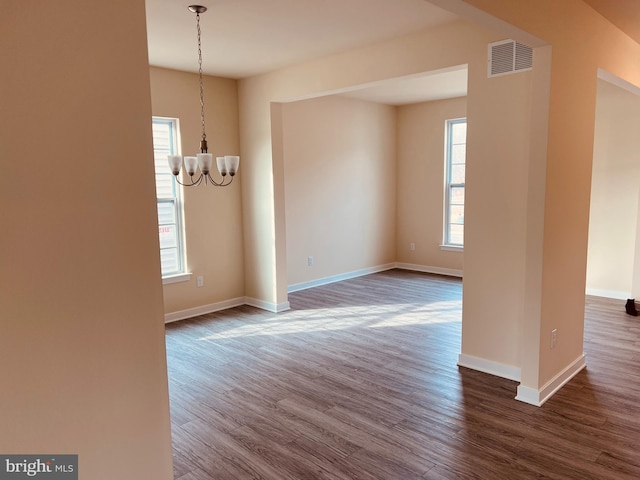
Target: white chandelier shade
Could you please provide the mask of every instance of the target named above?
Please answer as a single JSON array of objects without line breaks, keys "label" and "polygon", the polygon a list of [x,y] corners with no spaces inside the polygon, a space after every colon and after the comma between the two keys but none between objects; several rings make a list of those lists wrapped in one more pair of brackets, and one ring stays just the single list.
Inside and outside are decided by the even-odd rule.
[{"label": "white chandelier shade", "polygon": [[[218,171],[222,177],[222,181],[216,181],[211,175],[211,171],[213,163],[213,155],[208,153],[199,153],[195,156],[185,156],[184,158],[180,155],[169,155],[168,160],[171,171],[181,185],[187,186],[198,185],[203,182],[206,184],[210,183],[217,186],[225,186],[231,183],[238,169],[240,156],[224,156],[216,157],[216,164]],[[190,182],[186,183],[180,182],[179,176],[181,168],[184,162],[184,172],[189,176]],[[229,176],[229,181],[226,183],[227,175]],[[196,176],[197,170],[201,172]]]}]

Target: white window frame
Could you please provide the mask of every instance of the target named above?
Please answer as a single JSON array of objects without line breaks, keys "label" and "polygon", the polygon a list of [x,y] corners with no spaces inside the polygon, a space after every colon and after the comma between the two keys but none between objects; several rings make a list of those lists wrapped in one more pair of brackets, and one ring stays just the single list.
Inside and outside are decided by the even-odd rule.
[{"label": "white window frame", "polygon": [[[452,130],[455,125],[466,124],[466,118],[447,119],[445,127],[445,169],[444,210],[443,241],[441,248],[445,250],[461,251],[464,247],[464,239],[459,243],[452,240],[450,233],[450,227],[452,224],[461,225],[458,221],[451,218],[452,195],[453,189],[460,188],[465,189],[465,182],[452,183],[452,173],[453,157],[452,153],[453,147],[453,139]],[[463,213],[462,224],[464,231],[464,215]],[[463,203],[454,205],[460,205],[464,208],[464,200]],[[465,151],[466,149],[466,136],[465,138]],[[461,145],[460,142],[455,145]]]},{"label": "white window frame", "polygon": [[[170,170],[167,160],[169,154],[176,155],[180,154],[179,121],[175,118],[159,117],[153,116],[151,125],[167,125],[170,129],[169,148],[158,148],[154,137],[154,156],[157,202],[159,208],[161,204],[173,204],[175,222],[160,224],[160,217],[158,227],[160,236],[160,229],[164,226],[173,225],[176,232],[176,247],[161,247],[161,259],[162,251],[171,248],[177,248],[177,268],[166,272],[161,262],[163,284],[167,284],[190,280],[190,274],[186,270],[186,254],[184,228],[183,193],[181,187]],[[162,176],[166,182],[170,177],[171,187],[171,195],[159,195],[157,179]]]}]

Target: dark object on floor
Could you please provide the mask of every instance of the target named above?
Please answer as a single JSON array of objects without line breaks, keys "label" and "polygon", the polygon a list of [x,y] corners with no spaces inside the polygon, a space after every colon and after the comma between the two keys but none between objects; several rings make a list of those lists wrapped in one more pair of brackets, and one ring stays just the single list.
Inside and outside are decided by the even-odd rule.
[{"label": "dark object on floor", "polygon": [[628,299],[625,306],[626,312],[628,314],[634,316],[638,316],[638,312],[636,309],[635,304],[635,300],[633,299]]}]

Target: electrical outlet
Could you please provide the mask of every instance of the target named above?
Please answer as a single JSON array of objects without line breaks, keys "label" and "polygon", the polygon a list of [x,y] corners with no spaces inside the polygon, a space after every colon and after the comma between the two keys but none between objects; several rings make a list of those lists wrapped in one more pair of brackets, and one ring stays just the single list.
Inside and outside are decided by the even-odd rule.
[{"label": "electrical outlet", "polygon": [[557,329],[553,329],[551,332],[551,348],[553,348],[556,346],[557,342]]},{"label": "electrical outlet", "polygon": [[203,287],[204,283],[204,281],[203,276],[197,276],[197,287]]},{"label": "electrical outlet", "polygon": [[415,243],[411,242],[409,247],[410,249],[410,251],[415,251]]},{"label": "electrical outlet", "polygon": [[308,266],[310,266],[310,267],[314,265],[314,258],[313,256],[309,256],[308,259]]}]

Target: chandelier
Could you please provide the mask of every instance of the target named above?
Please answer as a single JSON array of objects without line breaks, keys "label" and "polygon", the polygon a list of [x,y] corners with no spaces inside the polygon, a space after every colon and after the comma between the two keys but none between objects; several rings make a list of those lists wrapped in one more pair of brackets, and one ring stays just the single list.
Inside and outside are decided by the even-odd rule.
[{"label": "chandelier", "polygon": [[[204,95],[202,65],[201,33],[200,24],[200,14],[207,11],[206,7],[198,5],[192,5],[188,7],[190,11],[196,14],[200,94],[201,120],[202,131],[200,145],[200,152],[195,156],[184,156],[184,170],[188,174],[190,182],[181,182],[179,176],[183,160],[182,155],[169,155],[168,160],[171,171],[178,183],[184,186],[196,186],[202,184],[211,184],[215,186],[227,186],[232,182],[239,165],[240,156],[224,156],[216,157],[216,166],[222,178],[217,182],[211,175],[213,156],[208,151],[205,129],[204,100]],[[195,174],[199,169],[199,175]]]}]

